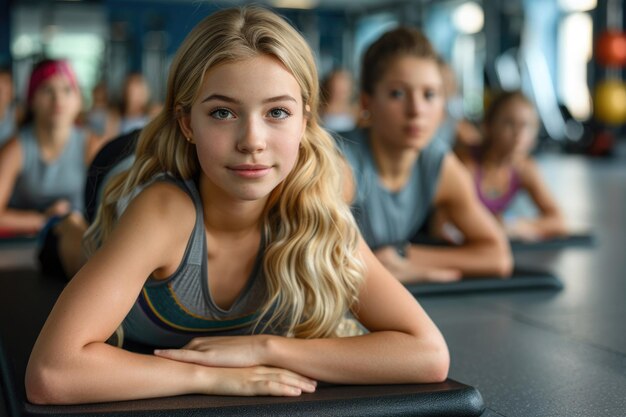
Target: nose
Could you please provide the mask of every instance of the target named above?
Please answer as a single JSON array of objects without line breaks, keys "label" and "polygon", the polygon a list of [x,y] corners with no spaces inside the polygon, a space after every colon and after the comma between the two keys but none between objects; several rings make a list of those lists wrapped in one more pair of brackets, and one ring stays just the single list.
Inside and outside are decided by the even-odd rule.
[{"label": "nose", "polygon": [[266,136],[267,132],[262,122],[253,117],[249,117],[243,121],[237,143],[237,150],[243,153],[255,153],[262,152],[267,147]]},{"label": "nose", "polygon": [[512,129],[513,137],[518,141],[524,136],[526,129],[526,128],[525,124],[521,123],[516,123],[512,125]]},{"label": "nose", "polygon": [[57,105],[62,105],[65,99],[64,92],[55,89],[51,91],[51,99],[53,104],[59,106]]},{"label": "nose", "polygon": [[413,117],[418,115],[422,109],[423,102],[422,104],[421,98],[417,92],[407,95],[406,107],[406,111],[407,115]]}]

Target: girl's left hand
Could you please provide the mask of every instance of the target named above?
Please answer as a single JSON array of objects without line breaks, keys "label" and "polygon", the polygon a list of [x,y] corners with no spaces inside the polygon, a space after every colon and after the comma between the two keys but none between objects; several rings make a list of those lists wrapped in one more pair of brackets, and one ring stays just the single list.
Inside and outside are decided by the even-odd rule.
[{"label": "girl's left hand", "polygon": [[259,365],[264,365],[263,360],[265,349],[270,336],[264,335],[255,335],[253,336],[209,337],[201,337],[195,338],[182,348],[178,349],[163,349],[154,351],[155,355],[161,357],[182,362],[194,363],[205,366],[220,367],[251,367]]},{"label": "girl's left hand", "polygon": [[511,223],[507,223],[505,227],[507,235],[511,238],[519,239],[523,241],[532,242],[540,241],[542,237],[537,228],[532,220],[526,219],[517,219]]},{"label": "girl's left hand", "polygon": [[[446,268],[423,266],[416,266],[407,259],[399,254],[396,248],[388,246],[377,250],[374,253],[385,268],[401,282],[405,283],[424,282],[451,282],[460,280],[462,277],[461,271],[450,268]],[[409,249],[408,244],[405,251]]]}]

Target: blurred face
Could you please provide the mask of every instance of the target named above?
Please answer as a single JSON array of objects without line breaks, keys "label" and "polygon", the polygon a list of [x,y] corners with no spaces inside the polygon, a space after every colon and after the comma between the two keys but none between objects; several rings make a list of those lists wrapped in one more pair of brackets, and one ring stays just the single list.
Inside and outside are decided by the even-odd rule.
[{"label": "blurred face", "polygon": [[0,73],[0,108],[4,108],[9,105],[13,97],[13,91],[12,80],[10,75],[5,73]]},{"label": "blurred face", "polygon": [[184,133],[195,142],[199,159],[209,192],[213,195],[237,200],[250,201],[265,199],[276,186],[281,183],[292,169],[297,159],[300,142],[306,127],[301,90],[295,78],[279,61],[267,56],[259,56],[253,58],[217,66],[206,73],[201,89],[189,115],[181,118],[181,127]]},{"label": "blurred face", "polygon": [[135,109],[138,108],[142,108],[146,106],[149,100],[149,92],[148,87],[145,81],[142,77],[138,76],[133,76],[128,79],[126,84],[125,93],[127,107]]},{"label": "blurred face", "polygon": [[96,107],[105,107],[107,103],[108,99],[106,87],[101,84],[99,84],[93,88],[92,94],[93,106]]},{"label": "blurred face", "polygon": [[341,102],[350,101],[352,94],[352,81],[348,73],[344,72],[337,72],[331,79],[329,85],[331,96],[334,100]]},{"label": "blurred face", "polygon": [[487,127],[489,139],[490,138],[491,148],[506,156],[513,155],[528,155],[534,146],[538,128],[538,122],[536,113],[532,106],[520,99],[515,98],[506,102],[496,114],[492,122]]},{"label": "blurred face", "polygon": [[51,126],[56,126],[69,125],[73,124],[81,108],[81,97],[79,92],[67,78],[61,74],[57,74],[50,77],[40,85],[34,93],[31,105],[36,122]]},{"label": "blurred face", "polygon": [[375,85],[373,95],[363,94],[362,101],[364,109],[369,111],[373,139],[383,141],[385,145],[402,149],[421,149],[426,146],[433,136],[444,116],[445,103],[442,78],[439,67],[434,59],[424,59],[408,56],[398,58],[392,61],[380,81]]}]

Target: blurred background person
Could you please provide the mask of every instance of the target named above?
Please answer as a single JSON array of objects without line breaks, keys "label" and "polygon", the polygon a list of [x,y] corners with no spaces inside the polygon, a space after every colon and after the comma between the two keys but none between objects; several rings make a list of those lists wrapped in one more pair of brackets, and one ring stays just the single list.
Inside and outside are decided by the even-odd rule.
[{"label": "blurred background person", "polygon": [[39,231],[50,218],[69,214],[73,210],[82,210],[83,191],[86,168],[102,143],[99,137],[74,125],[81,108],[82,99],[77,79],[68,61],[47,59],[35,64],[29,79],[27,97],[27,113],[17,135],[10,139],[0,151],[0,227],[26,233]]},{"label": "blurred background person", "polygon": [[[520,91],[501,92],[494,98],[485,115],[484,122],[484,138],[478,146],[467,146],[461,143],[456,148],[457,153],[472,175],[477,195],[486,208],[495,216],[511,238],[533,241],[566,235],[567,231],[562,213],[543,178],[537,164],[531,154],[535,146],[539,124],[536,109],[530,100]],[[520,217],[505,219],[505,213],[520,191],[526,191],[538,212],[535,218]]]},{"label": "blurred background person", "polygon": [[322,81],[321,86],[322,97],[320,108],[320,113],[322,124],[326,129],[339,133],[349,131],[355,128],[357,119],[357,106],[354,99],[353,88],[353,78],[350,72],[344,69],[335,69],[328,74]]},{"label": "blurred background person", "polygon": [[106,142],[116,136],[116,130],[118,126],[116,125],[117,119],[109,101],[109,96],[106,83],[101,81],[96,84],[92,90],[92,105],[85,115],[85,123],[90,130],[99,136]]},{"label": "blurred background person", "polygon": [[151,98],[150,89],[143,75],[137,72],[128,73],[123,86],[122,95],[118,115],[118,121],[116,135],[122,135],[130,132],[136,129],[144,127],[148,122],[158,111],[158,106],[151,104]]},{"label": "blurred background person", "polygon": [[0,67],[0,146],[6,142],[9,138],[15,134],[17,127],[18,120],[20,116],[20,111],[18,107],[14,96],[14,92],[12,71],[7,67]]}]

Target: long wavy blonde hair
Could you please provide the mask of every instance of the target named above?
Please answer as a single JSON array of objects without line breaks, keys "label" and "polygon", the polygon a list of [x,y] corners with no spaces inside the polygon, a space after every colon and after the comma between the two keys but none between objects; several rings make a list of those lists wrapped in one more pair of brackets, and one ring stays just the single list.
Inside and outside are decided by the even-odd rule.
[{"label": "long wavy blonde hair", "polygon": [[284,20],[269,10],[252,6],[222,10],[207,17],[194,28],[181,45],[172,63],[168,80],[166,100],[162,112],[142,130],[136,150],[136,158],[132,168],[109,181],[95,221],[86,234],[86,244],[92,251],[106,240],[117,220],[117,202],[161,171],[182,179],[195,178],[201,170],[195,147],[186,141],[177,121],[182,114],[188,114],[199,92],[205,73],[220,64],[266,55],[276,58],[290,71],[300,86],[303,100],[308,110],[306,129],[302,139],[296,164],[286,179],[271,192],[261,220],[267,243],[263,264],[268,294],[268,298],[258,317],[270,316],[264,328],[275,325],[286,326],[286,334],[306,338],[334,336],[338,323],[347,310],[355,305],[363,278],[363,266],[357,248],[359,237],[357,227],[348,207],[342,200],[342,165],[332,137],[319,126],[317,112],[319,96],[317,71],[311,50],[299,33]]}]

